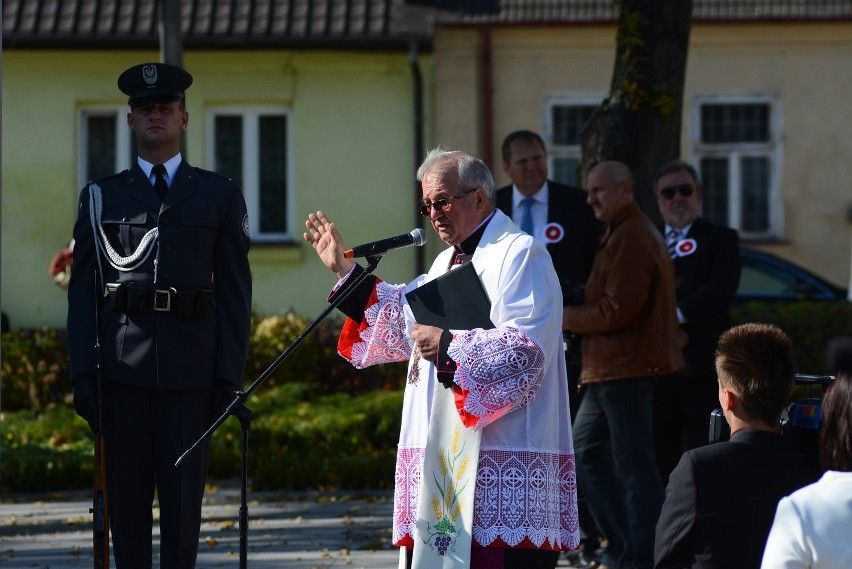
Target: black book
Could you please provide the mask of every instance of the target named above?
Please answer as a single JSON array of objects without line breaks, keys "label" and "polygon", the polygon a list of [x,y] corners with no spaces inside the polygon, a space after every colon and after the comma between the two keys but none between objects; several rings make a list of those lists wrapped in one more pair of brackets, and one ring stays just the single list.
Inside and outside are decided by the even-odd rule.
[{"label": "black book", "polygon": [[472,263],[468,262],[407,293],[406,298],[416,320],[420,324],[433,326],[446,330],[470,330],[476,328],[489,329],[495,327],[490,319],[491,303]]}]

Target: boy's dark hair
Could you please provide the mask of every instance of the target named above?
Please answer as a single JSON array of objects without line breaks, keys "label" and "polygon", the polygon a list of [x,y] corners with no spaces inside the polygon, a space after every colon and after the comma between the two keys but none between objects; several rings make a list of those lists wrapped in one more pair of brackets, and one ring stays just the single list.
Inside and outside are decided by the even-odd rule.
[{"label": "boy's dark hair", "polygon": [[722,335],[717,345],[716,364],[720,386],[733,388],[739,395],[743,409],[750,418],[759,420],[769,425],[777,425],[794,387],[793,341],[777,326],[769,324],[748,323],[731,328]]}]

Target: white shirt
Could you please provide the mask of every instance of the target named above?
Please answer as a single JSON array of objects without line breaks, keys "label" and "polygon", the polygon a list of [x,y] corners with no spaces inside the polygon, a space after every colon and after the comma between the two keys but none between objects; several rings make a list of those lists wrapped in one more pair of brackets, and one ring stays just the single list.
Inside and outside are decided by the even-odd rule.
[{"label": "white shirt", "polygon": [[[179,153],[162,164],[166,167],[165,180],[168,186],[171,187],[172,182],[175,178],[176,172],[182,160],[182,155]],[[155,177],[152,171],[154,165],[140,157],[137,157],[137,163],[148,178],[153,186],[155,182]]]},{"label": "white shirt", "polygon": [[692,223],[682,228],[677,229],[665,223],[664,230],[664,235],[668,235],[671,230],[675,230],[679,232],[678,243],[685,239],[690,229],[691,229]]},{"label": "white shirt", "polygon": [[798,490],[779,502],[773,524],[769,534],[762,562],[761,569],[849,569],[852,565],[852,472],[827,471],[818,481]]}]

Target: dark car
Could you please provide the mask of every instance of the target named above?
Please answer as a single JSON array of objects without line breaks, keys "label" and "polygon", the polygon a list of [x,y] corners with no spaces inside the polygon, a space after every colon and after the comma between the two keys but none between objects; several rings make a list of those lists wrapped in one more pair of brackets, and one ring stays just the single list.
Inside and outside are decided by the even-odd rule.
[{"label": "dark car", "polygon": [[742,268],[739,286],[733,305],[742,305],[752,301],[770,302],[804,300],[847,300],[847,290],[833,284],[798,265],[771,254],[743,247],[741,251]]}]

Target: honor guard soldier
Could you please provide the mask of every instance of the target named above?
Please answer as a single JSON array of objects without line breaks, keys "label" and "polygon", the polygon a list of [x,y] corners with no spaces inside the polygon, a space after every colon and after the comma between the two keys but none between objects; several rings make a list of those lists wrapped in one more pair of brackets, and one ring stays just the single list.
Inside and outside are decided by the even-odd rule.
[{"label": "honor guard soldier", "polygon": [[209,441],[197,448],[178,468],[174,464],[233,400],[235,390],[241,388],[249,339],[251,315],[251,279],[248,258],[250,243],[246,205],[238,184],[223,175],[190,166],[180,154],[180,138],[188,123],[184,94],[193,77],[181,68],[161,63],[145,63],[126,70],[118,79],[118,88],[130,98],[127,124],[138,146],[138,161],[128,170],[91,182],[81,191],[74,233],[74,269],[69,288],[68,334],[75,409],[95,430],[101,429],[106,442],[108,501],[114,553],[117,569],[151,568],[152,508],[155,492],[159,501],[161,538],[160,563],[164,569],[194,567],[198,548],[202,501],[208,465]]}]

